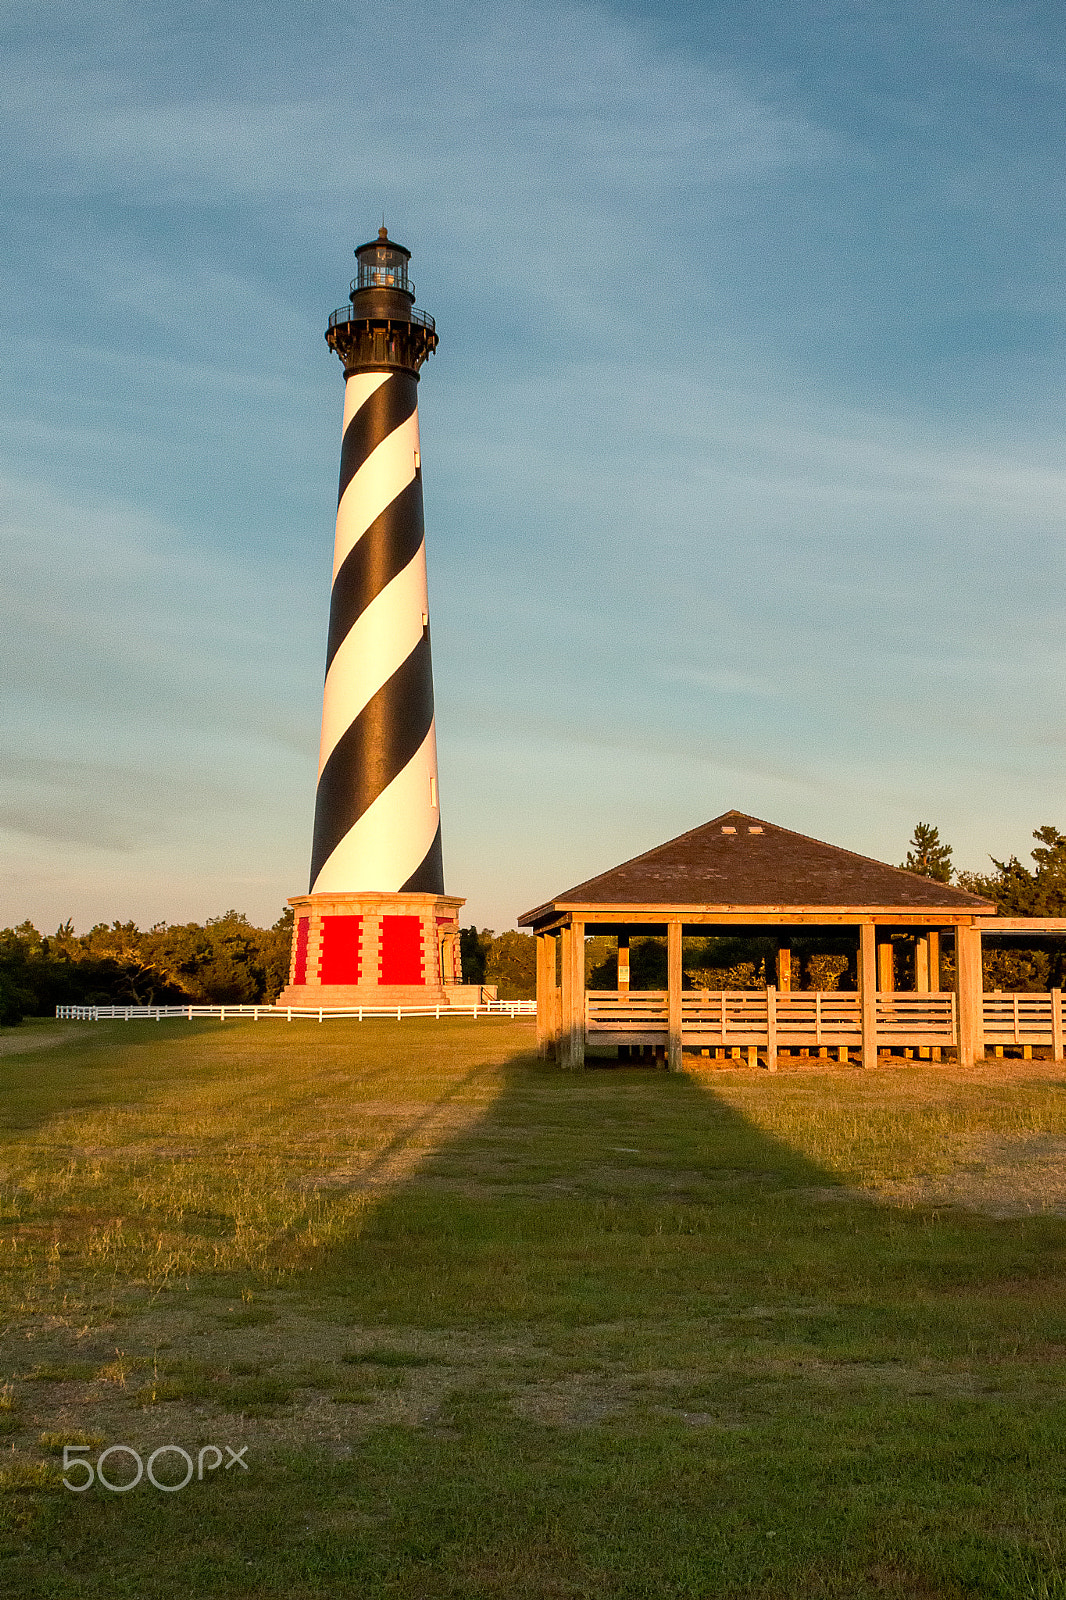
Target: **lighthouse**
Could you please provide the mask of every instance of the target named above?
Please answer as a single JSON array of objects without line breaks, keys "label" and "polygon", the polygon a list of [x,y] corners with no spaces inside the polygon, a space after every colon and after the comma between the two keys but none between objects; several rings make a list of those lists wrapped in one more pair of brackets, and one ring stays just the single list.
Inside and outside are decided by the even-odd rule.
[{"label": "lighthouse", "polygon": [[407,251],[381,228],[376,239],[356,249],[357,270],[346,306],[330,314],[325,340],[342,362],[345,381],[340,473],[309,892],[289,899],[295,913],[289,982],[276,1003],[294,1007],[445,1004],[461,982],[458,912],[465,901],[445,895],[438,781],[418,413],[418,373],[439,342],[433,318],[416,307]]}]

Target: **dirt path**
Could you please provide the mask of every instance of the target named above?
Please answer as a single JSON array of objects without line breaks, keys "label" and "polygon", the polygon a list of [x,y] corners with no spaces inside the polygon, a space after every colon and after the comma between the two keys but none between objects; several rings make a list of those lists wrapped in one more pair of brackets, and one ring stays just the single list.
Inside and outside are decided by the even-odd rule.
[{"label": "dirt path", "polygon": [[66,1043],[84,1030],[85,1024],[76,1024],[68,1027],[21,1027],[0,1029],[0,1056],[21,1054],[54,1047]]}]

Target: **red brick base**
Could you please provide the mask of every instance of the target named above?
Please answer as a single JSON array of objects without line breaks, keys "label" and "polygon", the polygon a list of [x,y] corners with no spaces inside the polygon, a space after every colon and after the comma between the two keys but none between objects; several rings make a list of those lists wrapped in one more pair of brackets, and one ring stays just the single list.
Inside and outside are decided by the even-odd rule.
[{"label": "red brick base", "polygon": [[[293,897],[294,927],[289,984],[278,997],[276,1005],[296,1008],[435,1005],[448,1003],[450,991],[462,984],[458,915],[464,899],[428,894],[319,894]],[[467,989],[462,1003],[470,1003]]]}]

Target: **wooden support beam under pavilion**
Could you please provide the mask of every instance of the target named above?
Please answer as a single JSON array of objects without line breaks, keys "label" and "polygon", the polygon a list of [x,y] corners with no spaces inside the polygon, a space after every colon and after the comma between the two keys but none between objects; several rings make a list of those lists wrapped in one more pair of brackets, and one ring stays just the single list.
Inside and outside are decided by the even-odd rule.
[{"label": "wooden support beam under pavilion", "polygon": [[572,936],[571,956],[573,965],[571,1035],[571,1068],[578,1069],[584,1066],[585,1054],[585,923],[576,919],[572,925]]},{"label": "wooden support beam under pavilion", "polygon": [[958,1060],[960,1065],[968,1067],[984,1056],[983,1017],[982,935],[980,927],[960,926],[956,932],[956,988],[958,999]]},{"label": "wooden support beam under pavilion", "polygon": [[680,1071],[682,1066],[683,1045],[682,1040],[682,924],[679,918],[674,917],[667,923],[667,1061],[669,1071]]},{"label": "wooden support beam under pavilion", "polygon": [[543,1003],[538,1002],[536,1035],[538,1056],[543,1059],[555,1053],[558,1037],[558,990],[556,973],[558,936],[551,934],[537,934],[536,939],[537,962],[536,971],[537,994],[544,997]]},{"label": "wooden support beam under pavilion", "polygon": [[630,985],[630,936],[627,929],[620,929],[617,936],[617,987],[619,994],[628,997]]},{"label": "wooden support beam under pavilion", "polygon": [[571,1055],[572,1037],[573,997],[572,949],[573,941],[573,927],[568,922],[560,928],[560,1016],[558,1053],[559,1065],[568,1070],[572,1064]]},{"label": "wooden support beam under pavilion", "polygon": [[860,943],[858,984],[861,1004],[861,1062],[864,1067],[876,1063],[877,1003],[877,950],[875,925],[871,922],[863,922],[860,926]]}]

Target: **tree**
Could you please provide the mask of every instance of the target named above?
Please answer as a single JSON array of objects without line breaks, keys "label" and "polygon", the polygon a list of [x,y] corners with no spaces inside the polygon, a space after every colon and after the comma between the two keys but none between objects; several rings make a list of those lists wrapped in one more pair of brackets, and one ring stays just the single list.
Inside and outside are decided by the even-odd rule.
[{"label": "tree", "polygon": [[516,931],[506,931],[492,939],[486,962],[485,981],[498,986],[498,997],[502,1000],[534,998],[536,991],[536,944],[534,936]]},{"label": "tree", "polygon": [[[1012,854],[1005,862],[990,857],[995,872],[988,875],[959,874],[960,885],[991,898],[1000,914],[1014,916],[1049,917],[1066,915],[1066,838],[1052,825],[1044,825],[1033,831],[1036,843],[1031,853],[1036,871],[1029,870]],[[985,987],[1024,991],[1041,991],[1066,985],[1066,955],[1061,938],[1053,935],[1027,937],[1022,945],[1012,939],[1002,948],[986,945],[984,955]]]},{"label": "tree", "polygon": [[480,932],[474,924],[469,927],[460,929],[460,949],[463,979],[464,983],[480,985],[486,981],[486,968],[493,937],[492,930],[486,929]]},{"label": "tree", "polygon": [[901,865],[905,869],[942,883],[950,883],[953,873],[951,863],[952,847],[941,842],[937,826],[918,821],[915,826],[914,833],[906,859]]},{"label": "tree", "polygon": [[463,981],[467,984],[496,984],[500,999],[530,998],[536,993],[536,949],[534,936],[513,931],[506,931],[498,936],[489,928],[480,930],[472,926],[460,929],[460,947]]},{"label": "tree", "polygon": [[1036,879],[1040,903],[1040,915],[1063,915],[1066,904],[1066,837],[1051,825],[1044,825],[1035,830],[1033,836],[1038,842],[1031,852],[1032,859],[1036,862]]},{"label": "tree", "polygon": [[661,989],[667,988],[667,941],[664,937],[654,936],[631,941],[630,955],[630,982],[632,990]]},{"label": "tree", "polygon": [[35,944],[23,936],[28,925],[24,923],[18,931],[8,928],[0,931],[0,1026],[17,1025],[28,1012],[32,1013],[36,996],[33,976],[29,969],[28,954],[35,946],[39,949],[40,937],[32,928]]},{"label": "tree", "polygon": [[0,968],[0,1026],[14,1026],[22,1021],[28,1006],[32,1005],[33,997],[27,990],[19,987],[10,973]]},{"label": "tree", "polygon": [[265,985],[263,998],[272,1004],[288,982],[289,976],[294,914],[292,907],[286,907],[271,928],[263,932]]},{"label": "tree", "polygon": [[1029,870],[1013,855],[1005,862],[990,857],[996,872],[986,880],[990,894],[1002,914],[1033,916],[1066,916],[1066,838],[1052,825],[1044,825],[1035,830],[1033,836],[1037,843],[1030,854],[1037,865],[1035,872]]}]

